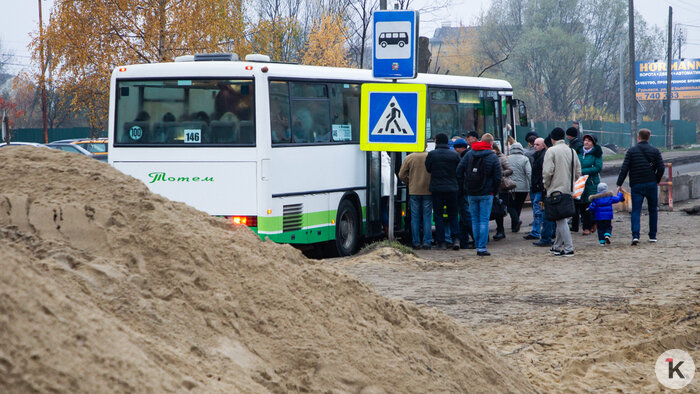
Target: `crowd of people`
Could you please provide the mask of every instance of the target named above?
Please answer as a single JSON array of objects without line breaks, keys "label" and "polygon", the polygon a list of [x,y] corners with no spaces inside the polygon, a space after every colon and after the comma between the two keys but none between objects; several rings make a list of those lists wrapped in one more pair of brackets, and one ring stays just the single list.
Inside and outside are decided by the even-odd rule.
[{"label": "crowd of people", "polygon": [[[647,200],[649,215],[649,242],[657,242],[658,186],[665,169],[661,153],[649,143],[651,132],[647,129],[638,130],[637,145],[627,150],[617,181],[615,193],[599,179],[603,166],[603,151],[594,135],[586,134],[581,137],[577,126],[566,129],[556,127],[544,139],[534,132],[526,134],[526,148],[509,137],[509,156],[504,155],[492,134],[470,132],[463,138],[454,137],[451,141],[445,133],[436,134],[434,150],[408,155],[397,176],[408,186],[412,245],[414,249],[475,249],[478,256],[490,256],[487,246],[489,240],[498,241],[506,238],[504,223],[506,215],[510,216],[511,233],[519,233],[523,224],[520,215],[525,202],[529,196],[533,213],[531,228],[524,237],[538,247],[547,247],[557,256],[574,256],[574,245],[571,233],[581,230],[584,236],[597,233],[599,246],[610,245],[612,237],[613,204],[624,200],[622,186],[628,175],[632,205],[631,222],[632,246],[640,242],[640,220],[643,201]],[[489,237],[490,220],[496,221],[496,233]],[[434,241],[432,228],[433,222],[435,229]]]}]

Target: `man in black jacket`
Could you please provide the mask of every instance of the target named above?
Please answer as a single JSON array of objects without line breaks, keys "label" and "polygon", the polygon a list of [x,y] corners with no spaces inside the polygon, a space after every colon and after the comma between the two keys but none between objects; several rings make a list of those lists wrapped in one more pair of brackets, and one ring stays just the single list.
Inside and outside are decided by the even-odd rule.
[{"label": "man in black jacket", "polygon": [[434,150],[428,153],[425,163],[426,169],[431,175],[429,190],[432,194],[434,219],[436,232],[435,237],[439,248],[446,249],[447,245],[446,243],[443,216],[443,207],[447,206],[447,212],[451,235],[453,241],[452,245],[452,249],[456,250],[460,249],[458,218],[458,207],[457,200],[458,186],[456,174],[456,169],[460,160],[459,156],[456,152],[449,149],[449,140],[446,134],[440,133],[435,136],[436,145]]},{"label": "man in black jacket", "polygon": [[643,201],[646,197],[649,214],[649,242],[656,242],[658,214],[658,185],[664,173],[665,167],[660,151],[649,144],[651,132],[647,129],[640,129],[637,138],[638,144],[627,151],[617,180],[618,192],[622,192],[622,186],[628,174],[631,191],[632,207],[631,219],[632,245],[638,245],[640,236],[640,218]]},{"label": "man in black jacket", "polygon": [[582,141],[578,136],[579,132],[577,128],[575,127],[569,127],[566,131],[566,137],[568,141],[569,145],[570,148],[576,151],[581,147],[583,146],[583,142]]},{"label": "man in black jacket", "polygon": [[[494,195],[497,196],[502,177],[501,165],[489,142],[479,141],[472,144],[471,149],[462,159],[457,168],[457,177],[463,185],[468,201],[472,224],[472,230],[478,256],[489,256],[486,246],[489,232],[489,221]],[[476,183],[472,180],[477,176],[480,181]]]}]

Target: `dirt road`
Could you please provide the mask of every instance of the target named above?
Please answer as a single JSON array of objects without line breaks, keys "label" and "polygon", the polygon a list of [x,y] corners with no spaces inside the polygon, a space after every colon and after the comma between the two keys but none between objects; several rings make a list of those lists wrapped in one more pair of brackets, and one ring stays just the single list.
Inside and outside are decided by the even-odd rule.
[{"label": "dirt road", "polygon": [[[640,246],[630,246],[629,214],[617,213],[612,246],[598,247],[596,235],[574,234],[575,258],[552,257],[547,248],[538,248],[522,238],[526,230],[524,225],[520,234],[508,233],[507,240],[489,244],[491,258],[477,258],[473,250],[447,251],[417,251],[417,257],[405,256],[392,249],[382,249],[350,259],[339,259],[330,261],[376,288],[378,292],[442,310],[464,324],[496,350],[521,368],[533,385],[547,392],[555,391],[630,392],[663,390],[654,373],[654,362],[663,351],[674,348],[685,349],[700,365],[700,257],[697,252],[700,229],[700,216],[688,216],[677,208],[676,212],[661,212],[659,220],[659,243],[650,244],[644,235]],[[698,373],[685,392],[700,392],[700,377]],[[642,232],[647,231],[647,216],[642,216]],[[531,220],[526,216],[523,220],[526,225]]]}]

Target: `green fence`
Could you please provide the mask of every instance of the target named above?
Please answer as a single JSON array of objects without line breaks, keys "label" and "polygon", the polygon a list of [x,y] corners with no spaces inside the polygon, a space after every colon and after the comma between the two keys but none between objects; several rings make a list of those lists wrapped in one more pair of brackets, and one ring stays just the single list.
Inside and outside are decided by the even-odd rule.
[{"label": "green fence", "polygon": [[[631,140],[630,133],[630,125],[620,123],[597,121],[580,121],[584,134],[591,134],[597,137],[600,145],[614,144],[619,147],[629,148]],[[679,120],[672,121],[673,137],[673,145],[684,145],[696,143],[696,126],[695,122],[691,122]],[[652,131],[652,135],[650,143],[655,146],[662,147],[666,145],[665,126],[659,121],[657,122],[641,122],[637,128],[646,128]],[[534,131],[538,133],[541,137],[546,137],[553,128],[558,127],[565,129],[572,126],[573,122],[565,122],[546,121],[542,122],[535,122]],[[517,139],[524,147],[526,144],[524,138],[527,132],[532,130],[530,127],[516,127]]]},{"label": "green fence", "polygon": [[[86,127],[74,127],[72,128],[61,128],[49,129],[47,130],[49,142],[66,139],[83,138],[90,138],[90,128]],[[11,140],[14,141],[29,142],[44,143],[44,134],[42,128],[19,128],[11,130]],[[107,135],[106,131],[103,131],[94,137],[106,137]]]}]

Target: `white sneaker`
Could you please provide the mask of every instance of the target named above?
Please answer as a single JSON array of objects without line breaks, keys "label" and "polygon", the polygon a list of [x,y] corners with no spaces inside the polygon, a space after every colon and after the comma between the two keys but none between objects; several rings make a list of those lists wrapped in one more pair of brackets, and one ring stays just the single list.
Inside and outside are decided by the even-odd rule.
[{"label": "white sneaker", "polygon": [[638,238],[634,238],[631,243],[631,245],[635,246],[638,245],[639,241],[639,239]]},{"label": "white sneaker", "polygon": [[657,241],[657,239],[655,238],[650,238],[649,241],[651,243],[656,243]]}]

